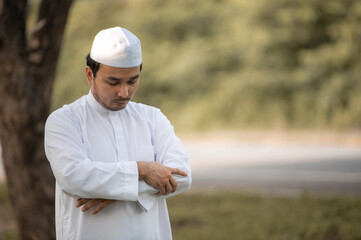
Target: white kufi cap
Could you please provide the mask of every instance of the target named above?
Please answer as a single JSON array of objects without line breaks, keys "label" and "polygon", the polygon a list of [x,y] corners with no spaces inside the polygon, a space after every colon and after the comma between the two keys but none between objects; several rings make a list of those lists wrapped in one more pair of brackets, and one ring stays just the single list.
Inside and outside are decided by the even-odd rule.
[{"label": "white kufi cap", "polygon": [[129,31],[123,28],[119,27],[115,27],[107,29],[101,31],[95,36],[90,54],[90,57],[94,60],[102,64],[114,67],[127,68],[139,66],[142,62],[141,45],[140,40],[133,34]]}]

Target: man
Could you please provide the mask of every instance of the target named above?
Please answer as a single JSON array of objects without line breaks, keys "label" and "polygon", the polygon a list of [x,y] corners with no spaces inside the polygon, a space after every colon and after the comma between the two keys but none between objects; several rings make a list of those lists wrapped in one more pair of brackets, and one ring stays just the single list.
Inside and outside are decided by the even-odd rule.
[{"label": "man", "polygon": [[50,115],[45,126],[45,150],[56,180],[56,231],[57,239],[111,240],[128,239],[168,239],[172,238],[165,198],[188,190],[191,184],[191,174],[189,160],[183,151],[180,141],[175,135],[172,126],[165,116],[156,108],[130,101],[139,86],[142,63],[141,47],[139,39],[126,29],[117,27],[100,31],[95,37],[90,54],[87,58],[86,76],[91,88],[88,94],[69,105],[65,105]]}]

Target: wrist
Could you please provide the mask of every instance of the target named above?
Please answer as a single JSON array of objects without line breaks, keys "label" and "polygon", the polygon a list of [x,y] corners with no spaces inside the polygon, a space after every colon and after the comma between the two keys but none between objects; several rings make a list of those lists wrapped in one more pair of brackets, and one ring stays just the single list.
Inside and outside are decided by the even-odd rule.
[{"label": "wrist", "polygon": [[145,167],[146,163],[141,161],[139,161],[138,163],[137,161],[138,170],[139,180],[143,180],[145,175]]}]

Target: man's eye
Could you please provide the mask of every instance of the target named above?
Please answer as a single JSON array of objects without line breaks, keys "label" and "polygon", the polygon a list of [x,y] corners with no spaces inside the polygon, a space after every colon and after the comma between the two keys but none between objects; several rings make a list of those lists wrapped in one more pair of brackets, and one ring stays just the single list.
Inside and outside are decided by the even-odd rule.
[{"label": "man's eye", "polygon": [[132,85],[136,83],[137,83],[137,82],[139,78],[134,78],[136,79],[132,79],[128,81],[128,84]]},{"label": "man's eye", "polygon": [[109,85],[113,86],[117,85],[117,82],[108,82]]}]

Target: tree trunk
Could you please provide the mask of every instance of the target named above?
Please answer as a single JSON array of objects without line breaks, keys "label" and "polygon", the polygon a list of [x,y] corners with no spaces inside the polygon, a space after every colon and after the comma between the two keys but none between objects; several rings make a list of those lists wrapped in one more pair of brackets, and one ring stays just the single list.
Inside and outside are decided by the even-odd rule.
[{"label": "tree trunk", "polygon": [[42,0],[40,7],[38,20],[31,34],[26,34],[27,0],[0,0],[0,140],[2,147],[3,159],[10,196],[18,226],[21,239],[55,239],[54,196],[54,179],[44,152],[44,125],[49,112],[52,89],[56,67],[67,17],[72,0]]}]

